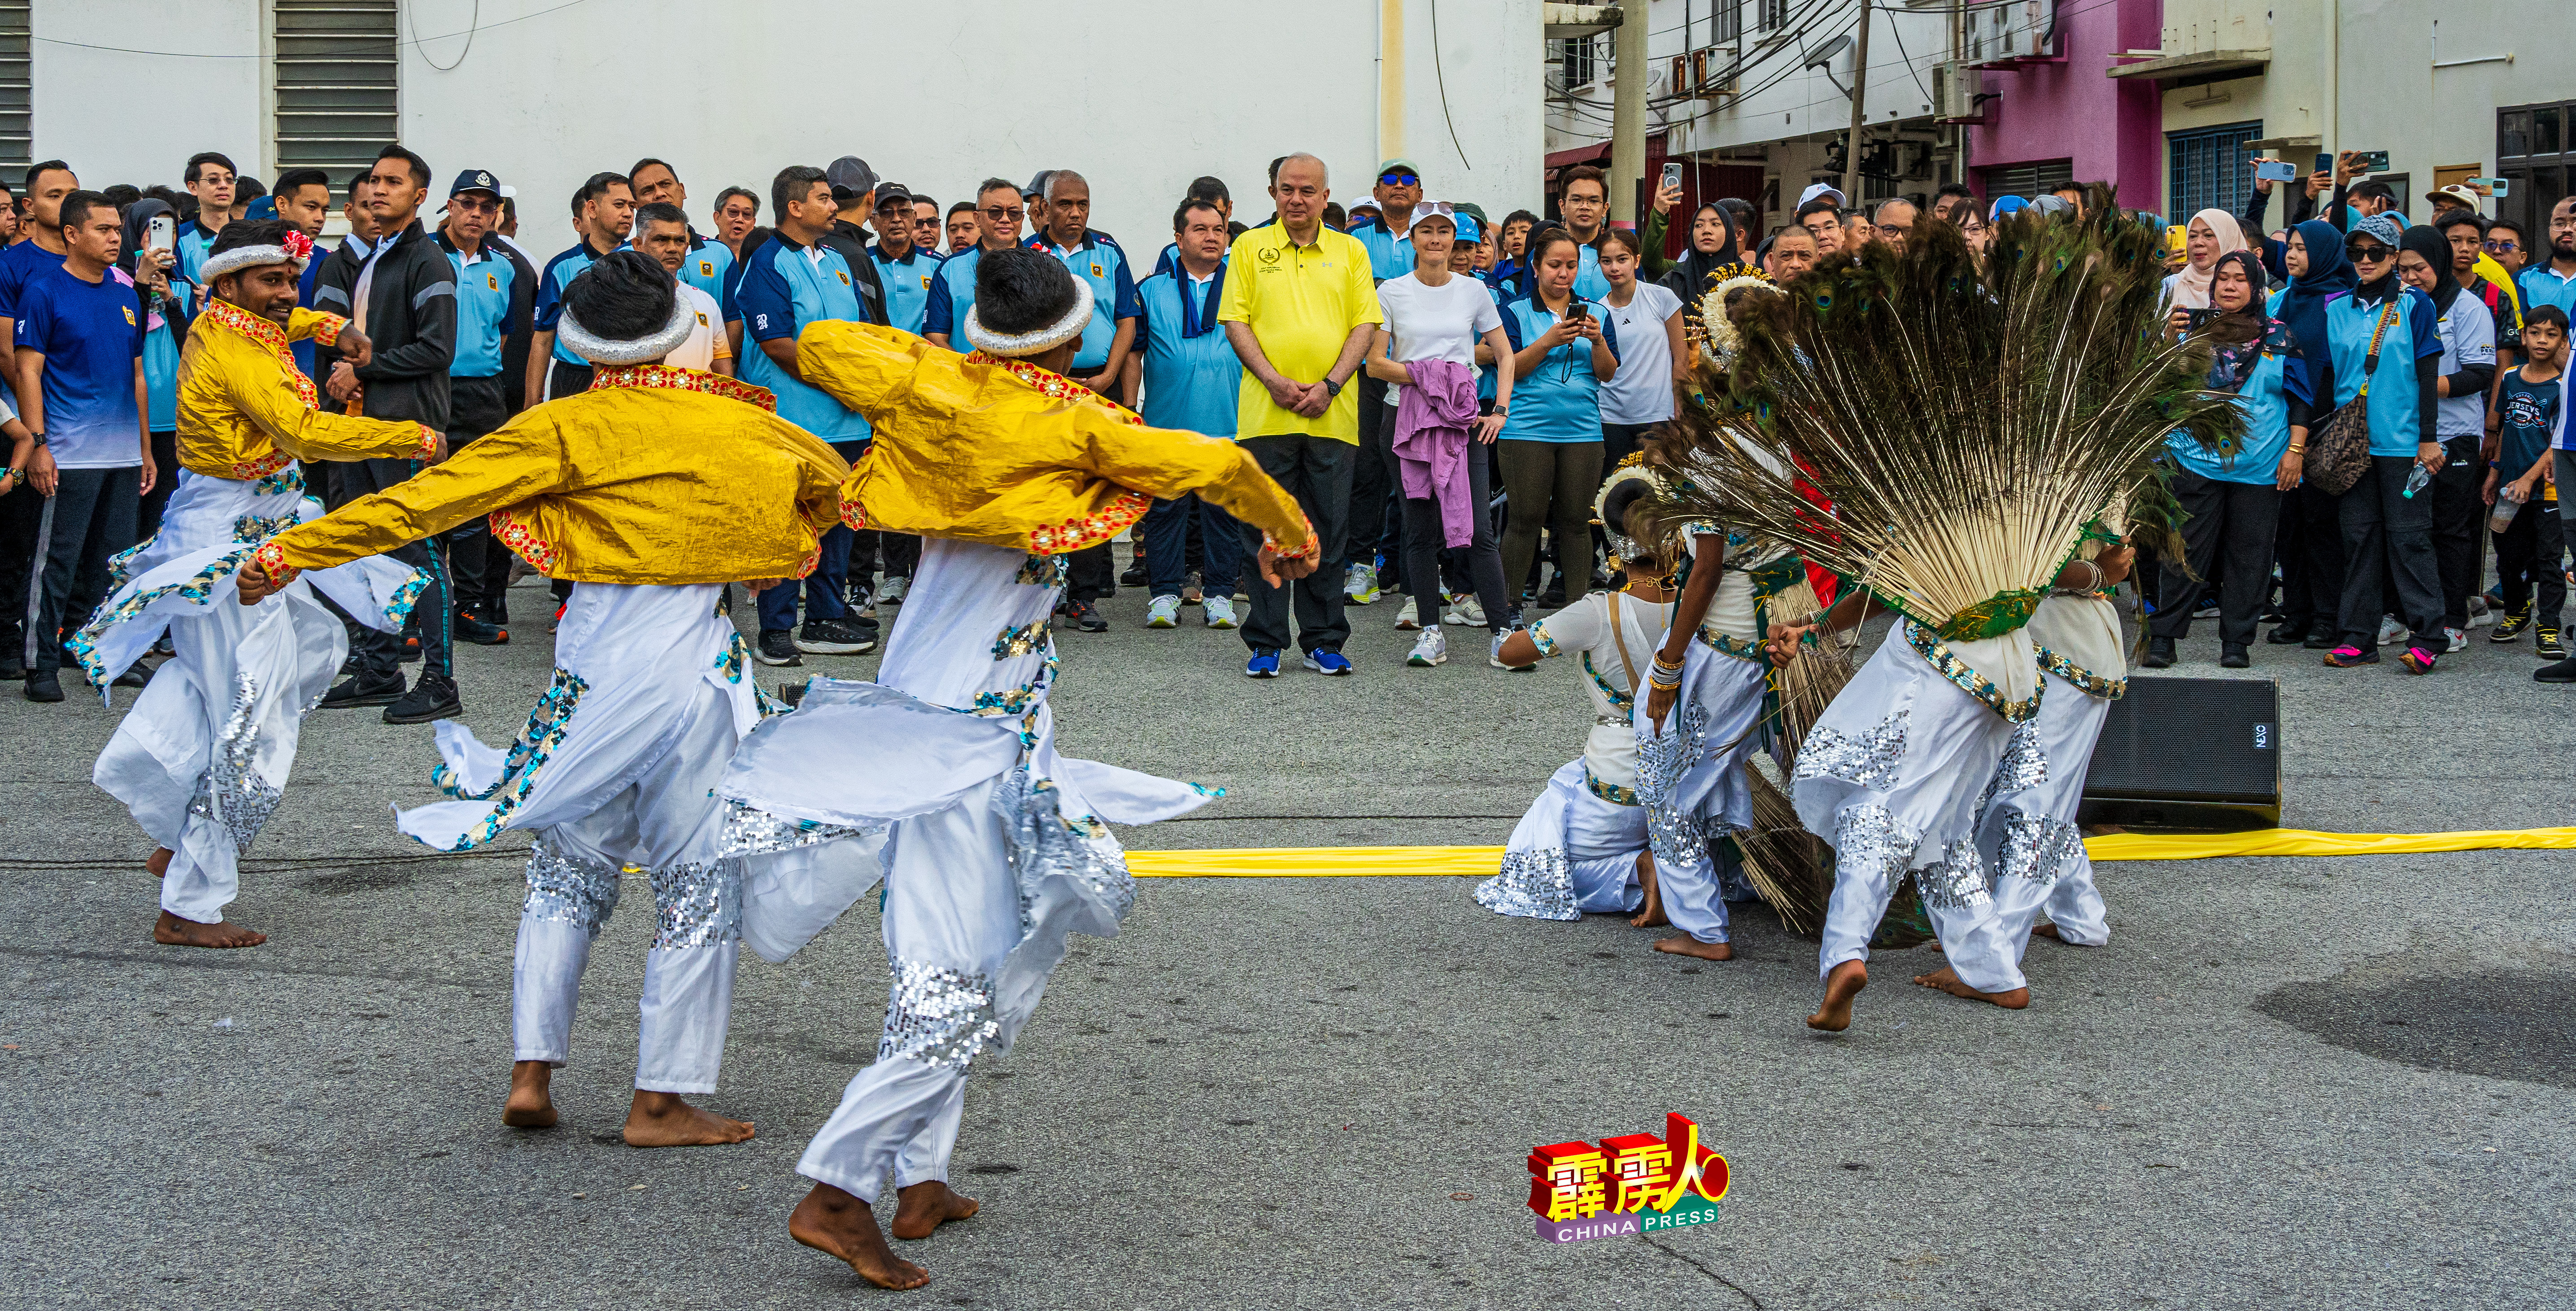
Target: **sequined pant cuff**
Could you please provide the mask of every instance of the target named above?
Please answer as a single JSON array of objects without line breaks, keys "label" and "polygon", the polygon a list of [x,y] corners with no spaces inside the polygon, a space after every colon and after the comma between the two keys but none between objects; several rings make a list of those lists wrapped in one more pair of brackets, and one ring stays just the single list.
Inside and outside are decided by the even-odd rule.
[{"label": "sequined pant cuff", "polygon": [[570,923],[594,940],[618,903],[619,869],[613,864],[565,852],[542,836],[534,842],[526,872],[528,890],[523,907],[523,916]]},{"label": "sequined pant cuff", "polygon": [[892,984],[888,1011],[877,1059],[900,1058],[962,1070],[999,1031],[991,977],[897,956],[891,959]]}]

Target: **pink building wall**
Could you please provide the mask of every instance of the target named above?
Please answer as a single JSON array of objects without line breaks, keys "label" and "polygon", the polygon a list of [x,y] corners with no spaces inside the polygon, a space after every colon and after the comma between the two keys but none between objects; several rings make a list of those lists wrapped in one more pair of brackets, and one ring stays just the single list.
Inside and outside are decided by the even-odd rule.
[{"label": "pink building wall", "polygon": [[1985,102],[1985,122],[1970,129],[1969,168],[1981,195],[1987,194],[1984,169],[2070,159],[2075,180],[2114,182],[2123,208],[2161,210],[2165,157],[2160,90],[2149,80],[2108,78],[2113,51],[2157,49],[2161,39],[2161,0],[2056,0],[2060,59],[1983,73],[1983,90],[1999,97]]}]

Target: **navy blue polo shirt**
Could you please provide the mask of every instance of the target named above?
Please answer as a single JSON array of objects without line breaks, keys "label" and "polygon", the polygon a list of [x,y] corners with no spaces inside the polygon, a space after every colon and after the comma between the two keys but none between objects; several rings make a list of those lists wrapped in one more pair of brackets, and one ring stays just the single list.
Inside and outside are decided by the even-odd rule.
[{"label": "navy blue polo shirt", "polygon": [[94,284],[58,267],[19,288],[13,339],[17,350],[41,352],[45,428],[56,464],[64,468],[119,468],[141,464],[142,417],[137,408],[135,390],[137,363],[144,351],[143,315],[134,289],[109,272]]},{"label": "navy blue polo shirt", "polygon": [[1083,333],[1079,350],[1068,367],[1075,372],[1094,372],[1106,365],[1119,320],[1136,318],[1139,312],[1134,278],[1125,255],[1114,240],[1095,231],[1086,231],[1082,241],[1070,250],[1060,249],[1044,234],[1032,239],[1030,247],[1058,259],[1077,277],[1090,284],[1094,296],[1092,320]]},{"label": "navy blue polo shirt", "polygon": [[[325,254],[317,248],[308,259],[299,280],[299,306],[316,310],[315,297]],[[291,351],[299,369],[308,379],[319,380],[316,376],[316,343],[308,337],[291,343]]]},{"label": "navy blue polo shirt", "polygon": [[499,251],[488,236],[473,256],[467,257],[442,230],[434,238],[444,250],[455,276],[457,308],[456,338],[450,377],[486,379],[500,374],[516,273],[514,263]]},{"label": "navy blue polo shirt", "polygon": [[900,260],[888,257],[881,241],[867,247],[887,300],[887,312],[893,326],[918,335],[925,331],[928,300],[942,260],[916,244]]},{"label": "navy blue polo shirt", "polygon": [[14,316],[16,303],[21,289],[36,276],[63,267],[66,256],[47,250],[32,238],[0,250],[0,316]]},{"label": "navy blue polo shirt", "polygon": [[[589,246],[586,239],[549,260],[541,272],[535,300],[534,331],[555,332],[562,312],[563,292],[571,280],[608,252],[597,251]],[[587,366],[589,362],[570,350],[558,336],[553,347],[553,358],[563,363],[576,366]]]}]

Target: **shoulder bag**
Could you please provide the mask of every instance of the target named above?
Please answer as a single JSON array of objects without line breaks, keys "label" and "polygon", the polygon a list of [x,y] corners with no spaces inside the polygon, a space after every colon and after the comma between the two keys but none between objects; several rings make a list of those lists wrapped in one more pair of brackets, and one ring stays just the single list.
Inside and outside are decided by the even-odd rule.
[{"label": "shoulder bag", "polygon": [[2353,401],[2337,409],[2320,433],[2312,434],[2304,468],[2305,480],[2330,495],[2340,496],[2350,490],[2370,468],[2368,396],[2386,330],[2398,315],[2403,292],[2390,295],[2377,321],[2364,364],[2360,388]]}]

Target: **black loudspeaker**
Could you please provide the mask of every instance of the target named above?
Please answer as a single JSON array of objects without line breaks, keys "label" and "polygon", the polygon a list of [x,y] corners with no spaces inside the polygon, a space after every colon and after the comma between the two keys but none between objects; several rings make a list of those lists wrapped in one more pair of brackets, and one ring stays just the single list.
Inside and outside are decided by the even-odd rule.
[{"label": "black loudspeaker", "polygon": [[2079,822],[2149,828],[2236,830],[2279,826],[2282,792],[2278,685],[2275,681],[2132,676],[2125,695],[2113,703],[2092,756],[2079,812]]}]

